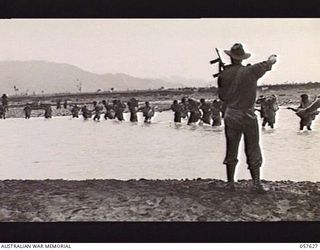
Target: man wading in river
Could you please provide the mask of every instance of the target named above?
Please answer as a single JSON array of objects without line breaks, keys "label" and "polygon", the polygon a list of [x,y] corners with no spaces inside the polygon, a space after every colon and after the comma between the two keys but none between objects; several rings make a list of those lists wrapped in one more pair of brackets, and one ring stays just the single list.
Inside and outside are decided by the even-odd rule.
[{"label": "man wading in river", "polygon": [[295,108],[288,107],[288,109],[290,109],[296,112],[296,113],[300,118],[300,130],[301,132],[304,128],[306,126],[308,130],[312,130],[311,128],[312,122],[316,117],[319,113],[317,110],[312,111],[314,112],[310,112],[306,113],[306,111],[303,116],[301,116],[302,112],[299,112],[304,109],[305,109],[310,106],[312,102],[309,100],[309,96],[307,94],[303,94],[299,97],[301,97],[301,101],[299,107],[295,109]]},{"label": "man wading in river", "polygon": [[239,145],[242,134],[244,135],[244,141],[248,167],[253,181],[253,190],[259,193],[267,192],[260,182],[260,168],[262,164],[262,157],[259,142],[259,131],[257,118],[254,112],[254,108],[256,97],[257,80],[263,76],[267,71],[271,70],[272,66],[276,61],[276,55],[271,55],[267,61],[247,66],[242,66],[242,61],[250,57],[250,54],[245,52],[241,44],[237,43],[232,46],[231,50],[224,51],[231,59],[231,65],[227,65],[223,71],[219,74],[218,82],[219,94],[219,98],[224,102],[225,112],[224,118],[225,122],[226,150],[226,154],[224,162],[227,172],[228,187],[231,191],[235,191],[234,184],[234,178],[235,170],[238,160],[237,158]]}]

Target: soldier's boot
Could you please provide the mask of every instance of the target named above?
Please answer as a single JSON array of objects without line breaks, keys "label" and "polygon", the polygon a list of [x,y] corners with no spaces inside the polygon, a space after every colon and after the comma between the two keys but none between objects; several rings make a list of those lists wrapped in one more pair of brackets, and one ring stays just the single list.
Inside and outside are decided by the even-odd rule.
[{"label": "soldier's boot", "polygon": [[228,191],[234,192],[235,191],[234,178],[236,164],[228,164],[226,165],[227,177],[227,182],[228,182],[226,187]]},{"label": "soldier's boot", "polygon": [[256,193],[263,194],[267,192],[268,190],[265,188],[263,186],[260,181],[260,167],[253,167],[255,168],[250,168],[250,172],[253,182],[253,186],[252,191]]}]

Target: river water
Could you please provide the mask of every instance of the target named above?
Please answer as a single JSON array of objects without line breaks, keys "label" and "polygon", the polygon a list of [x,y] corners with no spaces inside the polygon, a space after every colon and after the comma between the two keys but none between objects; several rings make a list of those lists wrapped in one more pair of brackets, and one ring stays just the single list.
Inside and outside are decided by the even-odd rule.
[{"label": "river water", "polygon": [[[75,120],[68,117],[55,117],[49,120],[42,118],[32,118],[28,120],[17,118],[0,120],[1,140],[0,152],[1,156],[0,169],[0,179],[71,179],[75,180],[92,179],[157,179],[208,178],[225,179],[225,169],[222,163],[225,151],[225,141],[223,128],[213,128],[209,126],[188,126],[184,123],[180,126],[176,126],[173,122],[173,112],[156,113],[152,124],[121,122],[100,120],[102,122],[85,121],[81,118]],[[264,159],[261,178],[269,180],[320,181],[320,122],[316,120],[313,125],[313,131],[298,132],[299,119],[292,111],[281,108],[277,114],[277,121],[275,130],[268,129],[260,131],[261,143]],[[236,174],[237,179],[251,179],[245,163],[245,156],[243,152],[243,144],[240,145],[239,161]],[[128,122],[128,113],[124,117]],[[139,118],[143,120],[140,113]]]}]

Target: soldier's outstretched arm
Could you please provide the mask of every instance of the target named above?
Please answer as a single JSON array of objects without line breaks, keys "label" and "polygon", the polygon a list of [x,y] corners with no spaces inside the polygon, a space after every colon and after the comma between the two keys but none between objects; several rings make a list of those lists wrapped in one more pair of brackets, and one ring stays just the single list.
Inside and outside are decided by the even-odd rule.
[{"label": "soldier's outstretched arm", "polygon": [[272,69],[272,65],[276,63],[277,61],[277,56],[275,55],[271,55],[267,60],[259,63],[257,63],[253,65],[247,66],[248,69],[250,73],[256,77],[256,79],[258,79],[263,76],[266,72],[271,70]]}]

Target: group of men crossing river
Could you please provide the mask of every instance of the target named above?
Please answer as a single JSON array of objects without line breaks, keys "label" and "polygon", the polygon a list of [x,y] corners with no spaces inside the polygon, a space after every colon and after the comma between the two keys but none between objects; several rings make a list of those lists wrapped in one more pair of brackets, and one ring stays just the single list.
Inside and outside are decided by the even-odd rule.
[{"label": "group of men crossing river", "polygon": [[[125,121],[124,113],[129,111],[129,122],[138,122],[138,112],[142,112],[144,118],[144,122],[150,123],[155,114],[156,109],[161,112],[170,110],[174,113],[173,121],[178,124],[184,122],[189,125],[196,124],[206,124],[214,126],[222,126],[222,120],[224,115],[223,102],[218,98],[211,100],[207,100],[203,98],[197,100],[193,98],[183,97],[180,101],[176,100],[167,108],[160,110],[155,106],[154,108],[147,100],[142,107],[140,102],[135,98],[131,98],[126,104],[119,100],[114,100],[110,103],[103,99],[101,102],[95,101],[79,106],[79,104],[71,104],[65,101],[63,105],[64,110],[70,110],[72,118],[79,118],[81,114],[83,119],[87,120],[91,119],[99,122],[102,116],[106,120],[115,119],[119,121]],[[268,126],[273,129],[276,121],[276,113],[279,109],[277,97],[273,94],[269,95],[260,95],[256,101],[256,105],[254,110],[260,113],[262,129]],[[308,130],[312,130],[311,127],[312,122],[319,113],[316,109],[302,117],[299,113],[313,103],[307,94],[302,94],[300,103],[297,108],[288,107],[287,109],[294,110],[300,119],[300,130],[303,130],[305,126]],[[48,119],[53,117],[53,109],[51,104],[42,104],[32,105],[28,102],[23,109],[25,119],[31,119],[32,110],[36,109],[40,109],[44,110],[43,116]],[[0,105],[0,119],[5,119],[8,108],[8,97],[4,94],[4,98],[3,105]],[[56,110],[62,109],[61,101],[57,100]]]},{"label": "group of men crossing river", "polygon": [[79,118],[79,114],[80,110],[81,110],[83,118],[87,120],[92,117],[93,113],[94,113],[93,121],[99,121],[101,118],[101,116],[104,112],[104,119],[106,120],[111,119],[115,119],[119,121],[124,121],[123,113],[124,113],[127,106],[130,113],[130,122],[138,122],[137,112],[141,111],[145,118],[144,122],[149,123],[154,115],[154,107],[151,107],[149,102],[145,102],[145,104],[143,107],[139,107],[138,102],[135,98],[131,98],[126,105],[119,100],[113,100],[112,103],[109,103],[105,100],[101,101],[101,105],[96,101],[93,102],[93,110],[89,110],[85,104],[81,109],[76,104],[72,107],[71,112],[73,118]]},{"label": "group of men crossing river", "polygon": [[199,102],[191,98],[183,97],[180,102],[174,100],[170,108],[174,113],[174,122],[181,123],[181,119],[188,119],[187,124],[189,125],[200,121],[205,124],[211,124],[211,118],[212,120],[212,126],[221,126],[221,109],[222,105],[221,101],[215,99],[212,103],[206,102],[205,98],[201,98]]}]

